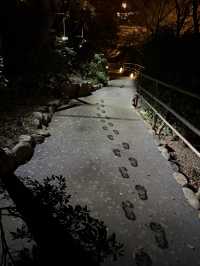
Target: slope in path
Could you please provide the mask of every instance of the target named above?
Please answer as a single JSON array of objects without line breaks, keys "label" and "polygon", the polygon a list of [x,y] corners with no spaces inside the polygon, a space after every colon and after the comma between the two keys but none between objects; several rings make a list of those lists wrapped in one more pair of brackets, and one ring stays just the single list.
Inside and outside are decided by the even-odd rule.
[{"label": "slope in path", "polygon": [[87,204],[92,211],[92,214],[104,220],[110,231],[116,232],[118,239],[124,244],[125,254],[117,262],[106,261],[105,265],[129,266],[134,265],[154,265],[158,266],[165,265],[200,265],[199,257],[200,251],[199,223],[196,212],[188,206],[183,197],[181,189],[174,180],[172,176],[172,171],[167,161],[162,157],[154,144],[152,135],[148,131],[144,123],[131,106],[131,100],[134,93],[134,88],[128,79],[113,80],[108,87],[98,91],[91,96],[83,99],[89,103],[78,106],[72,109],[65,110],[57,113],[54,118],[50,128],[52,136],[43,144],[37,147],[33,160],[17,170],[17,174],[23,176],[31,176],[40,180],[45,177],[53,174],[66,176],[68,191],[72,196],[73,204],[79,203],[83,205]]}]

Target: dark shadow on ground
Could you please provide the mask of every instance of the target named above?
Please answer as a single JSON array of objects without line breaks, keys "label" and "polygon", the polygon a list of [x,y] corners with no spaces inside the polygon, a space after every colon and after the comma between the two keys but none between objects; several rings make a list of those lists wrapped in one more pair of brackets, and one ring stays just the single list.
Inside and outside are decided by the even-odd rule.
[{"label": "dark shadow on ground", "polygon": [[[27,225],[33,238],[37,244],[37,259],[33,265],[86,265],[91,266],[99,265],[104,260],[103,256],[113,255],[113,258],[116,259],[118,255],[122,255],[122,245],[116,242],[115,234],[108,237],[106,227],[103,222],[91,217],[86,207],[77,206],[74,208],[68,204],[70,196],[66,196],[65,178],[61,177],[52,176],[52,178],[46,178],[43,185],[36,181],[28,178],[29,186],[25,185],[20,178],[14,175],[10,175],[2,179],[8,192],[15,204],[18,211]],[[58,187],[54,184],[58,182]],[[18,263],[17,265],[26,265]]]}]

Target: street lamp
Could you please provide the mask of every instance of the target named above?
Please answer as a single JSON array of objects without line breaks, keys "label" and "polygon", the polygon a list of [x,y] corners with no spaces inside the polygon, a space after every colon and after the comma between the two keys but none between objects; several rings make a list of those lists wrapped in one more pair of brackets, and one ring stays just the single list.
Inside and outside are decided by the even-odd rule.
[{"label": "street lamp", "polygon": [[125,11],[127,8],[127,3],[126,2],[122,2],[122,7]]},{"label": "street lamp", "polygon": [[67,41],[69,39],[67,35],[66,37],[66,17],[64,17],[63,20],[63,34],[62,39],[63,41]]}]

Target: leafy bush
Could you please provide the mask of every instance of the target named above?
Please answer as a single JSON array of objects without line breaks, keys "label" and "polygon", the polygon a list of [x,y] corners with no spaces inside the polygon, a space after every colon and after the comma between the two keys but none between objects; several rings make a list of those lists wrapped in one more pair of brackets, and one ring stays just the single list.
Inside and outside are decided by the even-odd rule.
[{"label": "leafy bush", "polygon": [[85,78],[89,79],[94,83],[102,83],[103,85],[107,85],[108,81],[108,73],[106,68],[107,64],[107,61],[103,54],[95,54],[93,59],[87,64],[83,66],[83,71]]},{"label": "leafy bush", "polygon": [[[115,261],[119,256],[123,255],[123,245],[116,240],[116,236],[114,233],[109,235],[107,228],[103,221],[97,219],[91,216],[90,212],[86,206],[83,207],[79,205],[73,206],[69,204],[71,196],[66,193],[66,178],[59,176],[53,176],[44,179],[42,183],[39,182],[30,178],[23,178],[22,180],[26,186],[32,193],[36,201],[42,203],[54,219],[56,219],[57,225],[63,227],[63,236],[66,232],[71,235],[74,240],[79,242],[81,247],[87,256],[93,258],[97,265],[104,261],[107,256],[112,256]],[[16,232],[11,232],[14,241],[21,239],[33,244],[30,249],[25,248],[21,250],[12,258],[12,251],[9,253],[12,260],[17,262],[16,265],[33,265],[35,266],[40,265],[40,248],[35,242],[26,225],[23,222],[22,225],[17,228]],[[11,207],[7,209],[9,215],[15,217],[19,217],[26,221],[17,211],[15,207]],[[3,225],[1,222],[1,229]],[[0,217],[1,219],[1,212]]]}]

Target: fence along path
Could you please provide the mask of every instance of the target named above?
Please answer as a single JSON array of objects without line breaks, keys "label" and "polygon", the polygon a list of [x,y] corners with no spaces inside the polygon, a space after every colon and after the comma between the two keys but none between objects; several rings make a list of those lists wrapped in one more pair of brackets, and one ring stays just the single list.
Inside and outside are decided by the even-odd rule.
[{"label": "fence along path", "polygon": [[[188,140],[173,126],[167,121],[159,111],[149,102],[145,96],[146,95],[148,96],[155,102],[163,108],[169,113],[172,115],[180,122],[190,130],[196,135],[200,138],[200,130],[197,128],[190,122],[165,103],[159,99],[154,95],[148,91],[142,85],[138,84],[138,92],[139,96],[149,107],[154,113],[155,117],[159,117],[177,136],[179,136],[182,141],[200,158],[200,153],[189,140]],[[152,82],[154,87],[158,89],[159,89],[159,85],[161,85],[167,90],[172,90],[192,98],[200,102],[200,96],[191,92],[184,90],[172,85],[170,85],[166,83],[151,77],[147,75],[142,73],[142,71],[144,68],[143,66],[136,64],[128,63],[124,63],[126,64],[123,64],[124,69],[131,70],[134,74],[135,72],[135,78],[139,76],[140,80]],[[143,92],[143,96],[141,93],[139,92]]]}]

